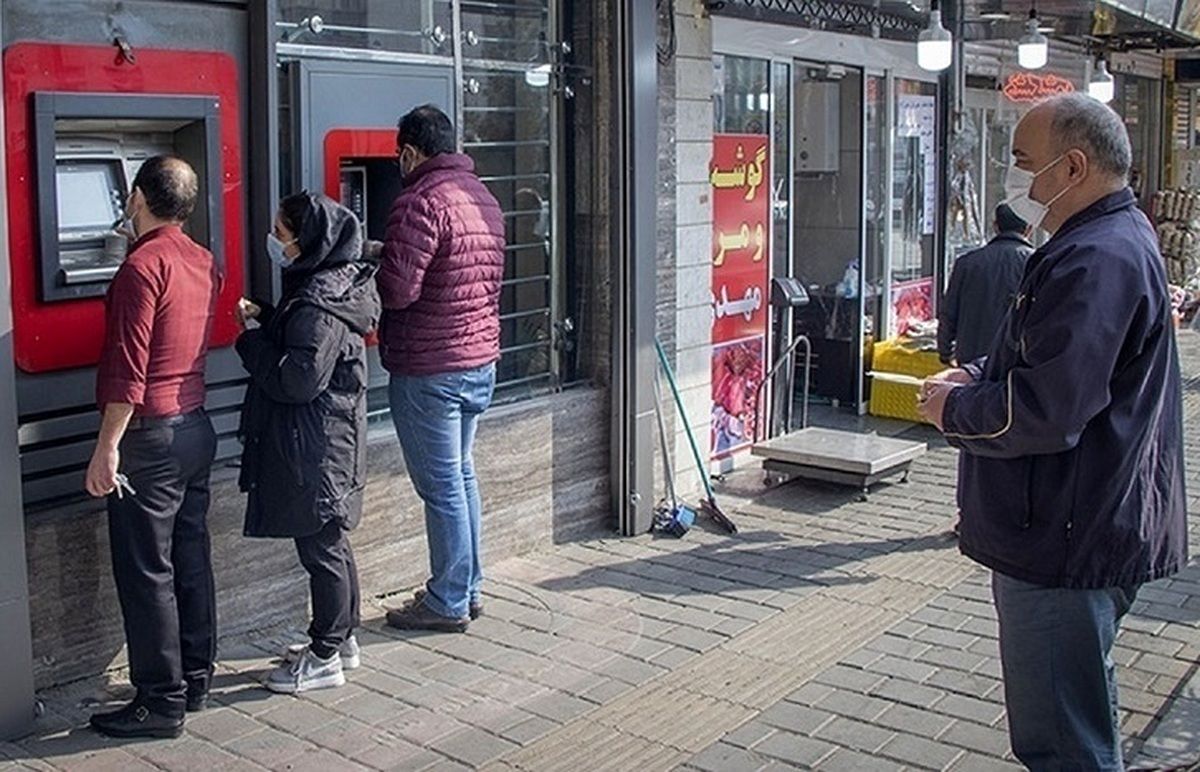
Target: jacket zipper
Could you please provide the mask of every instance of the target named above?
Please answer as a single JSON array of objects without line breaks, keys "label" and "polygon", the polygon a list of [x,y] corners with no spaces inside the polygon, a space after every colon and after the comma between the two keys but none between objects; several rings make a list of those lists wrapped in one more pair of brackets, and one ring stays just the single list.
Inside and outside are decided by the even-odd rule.
[{"label": "jacket zipper", "polygon": [[1022,523],[1022,529],[1028,529],[1031,527],[1033,519],[1033,497],[1032,492],[1033,463],[1031,459],[1029,466],[1029,476],[1026,483],[1026,510],[1024,519]]},{"label": "jacket zipper", "polygon": [[1071,562],[1071,545],[1073,533],[1073,521],[1069,519],[1066,524],[1065,529],[1065,539],[1063,553],[1063,563],[1061,575],[1065,578],[1068,574],[1068,570]]}]

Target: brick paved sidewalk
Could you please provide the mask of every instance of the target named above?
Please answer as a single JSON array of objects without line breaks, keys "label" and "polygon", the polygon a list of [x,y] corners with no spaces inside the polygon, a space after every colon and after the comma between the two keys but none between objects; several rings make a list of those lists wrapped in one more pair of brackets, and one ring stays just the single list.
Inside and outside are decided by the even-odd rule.
[{"label": "brick paved sidewalk", "polygon": [[[43,693],[46,709],[33,736],[0,747],[0,769],[139,770],[457,770],[749,770],[805,767],[854,770],[916,768],[979,770],[1017,768],[1008,756],[994,618],[987,574],[960,556],[945,530],[953,514],[954,452],[922,428],[911,430],[932,443],[907,484],[883,487],[864,503],[852,491],[797,483],[766,491],[757,472],[738,473],[718,494],[743,530],[735,538],[695,529],[682,540],[596,538],[491,566],[485,614],[466,635],[403,634],[381,627],[381,607],[367,610],[363,662],[346,687],[297,697],[274,696],[258,686],[283,644],[300,639],[299,631],[276,631],[222,643],[215,707],[190,719],[185,737],[173,741],[121,742],[100,738],[83,727],[95,706],[129,696],[119,672]],[[1145,587],[1117,642],[1122,720],[1128,757],[1146,765],[1184,762],[1199,742],[1200,561],[1182,575]],[[1188,458],[1197,470],[1200,417],[1200,336],[1183,333]],[[1200,478],[1190,475],[1193,554],[1200,534]]]}]

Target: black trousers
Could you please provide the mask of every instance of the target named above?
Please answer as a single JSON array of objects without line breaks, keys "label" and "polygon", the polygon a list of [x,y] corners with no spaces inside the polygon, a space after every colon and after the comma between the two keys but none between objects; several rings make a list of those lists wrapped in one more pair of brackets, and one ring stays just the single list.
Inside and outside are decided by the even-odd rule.
[{"label": "black trousers", "polygon": [[309,574],[312,609],[312,620],[308,631],[313,653],[323,659],[328,659],[360,624],[360,599],[357,569],[347,534],[338,521],[331,521],[314,535],[295,539],[297,552],[301,563]]},{"label": "black trousers", "polygon": [[210,497],[210,474],[217,440],[210,419],[200,410],[171,423],[129,428],[120,445],[121,468],[136,493],[108,497],[108,518],[114,577],[124,622],[132,680],[140,700],[157,711],[177,716],[184,713],[187,684],[206,688],[211,679],[216,651],[216,616],[210,540],[206,521]]}]

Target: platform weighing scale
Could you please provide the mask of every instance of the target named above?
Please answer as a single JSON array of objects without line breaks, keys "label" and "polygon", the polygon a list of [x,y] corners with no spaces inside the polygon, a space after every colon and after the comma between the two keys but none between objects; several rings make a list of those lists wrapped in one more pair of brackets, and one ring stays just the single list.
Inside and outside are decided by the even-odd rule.
[{"label": "platform weighing scale", "polygon": [[[762,458],[768,484],[794,478],[811,479],[858,488],[864,501],[872,485],[891,477],[899,477],[905,482],[912,462],[926,453],[926,443],[839,430],[808,426],[808,407],[811,376],[812,350],[808,337],[800,335],[796,337],[773,365],[759,387],[756,404],[762,405],[766,389],[783,369],[786,381],[782,431],[777,433],[776,410],[772,409],[768,420],[761,422],[763,430],[752,447],[752,455]],[[796,278],[784,277],[772,280],[770,305],[790,322],[791,310],[809,303],[808,293]],[[800,429],[792,430],[792,410],[797,350],[804,348],[804,376]]]}]

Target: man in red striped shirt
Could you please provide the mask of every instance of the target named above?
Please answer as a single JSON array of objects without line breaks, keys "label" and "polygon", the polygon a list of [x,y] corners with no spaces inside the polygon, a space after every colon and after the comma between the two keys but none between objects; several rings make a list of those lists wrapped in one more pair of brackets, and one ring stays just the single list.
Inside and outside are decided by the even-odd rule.
[{"label": "man in red striped shirt", "polygon": [[106,735],[121,737],[176,737],[182,732],[185,711],[205,707],[215,654],[215,598],[207,522],[210,471],[216,448],[215,430],[203,409],[205,360],[222,276],[212,254],[185,235],[181,227],[194,209],[198,187],[195,171],[181,159],[159,155],[144,162],[137,174],[127,205],[127,226],[136,240],[107,293],[105,344],[97,375],[97,401],[103,416],[98,442],[87,472],[86,487],[90,495],[108,498],[108,520],[115,582],[124,620],[132,681],[138,692],[132,703],[116,711],[92,715],[91,726]]}]

